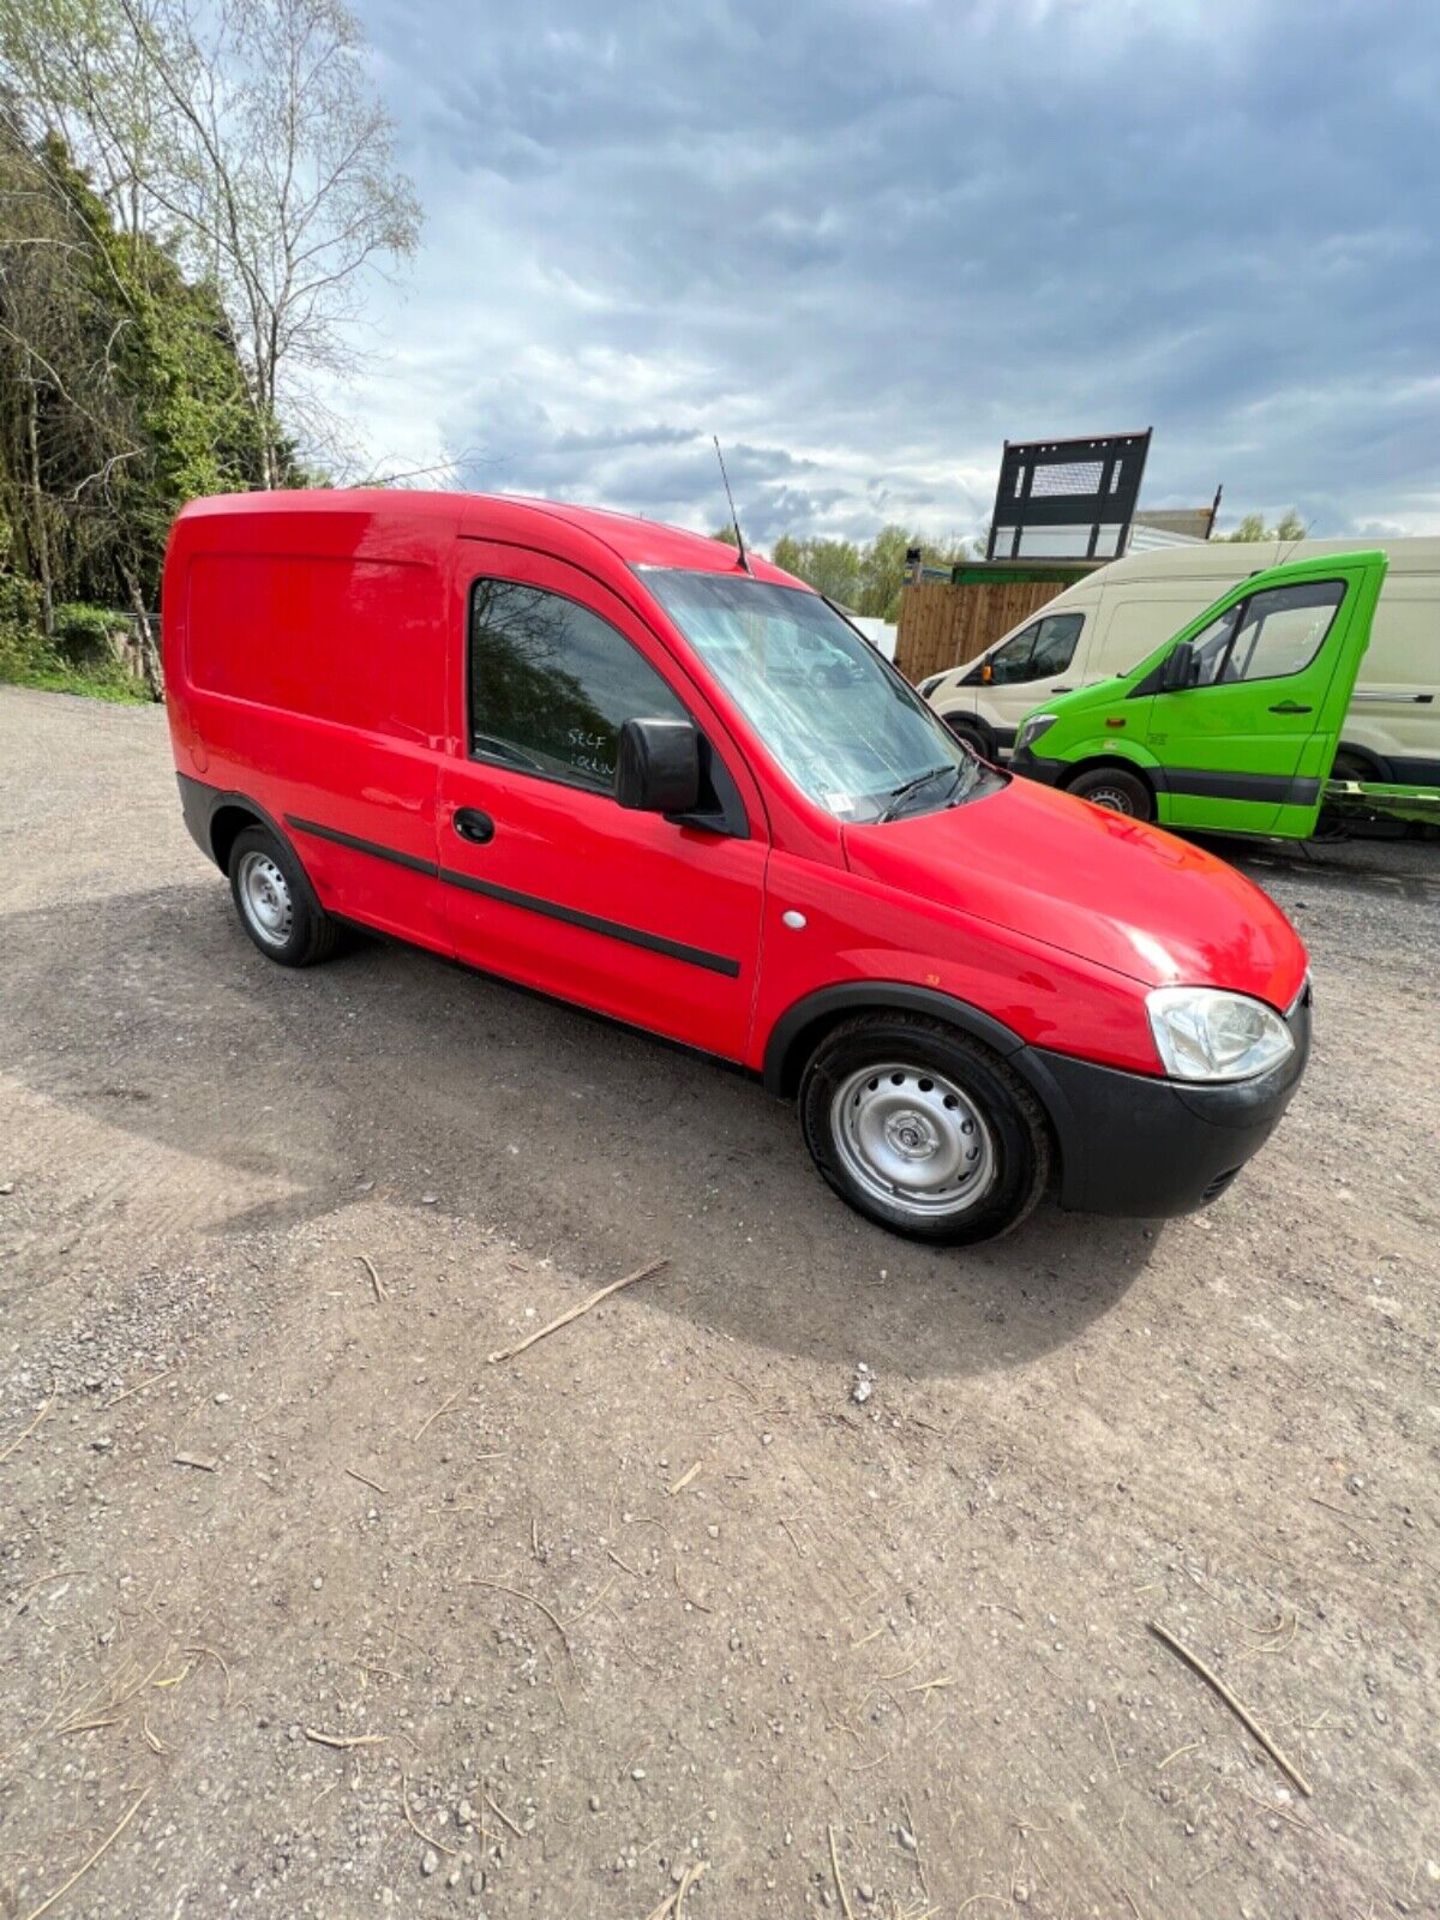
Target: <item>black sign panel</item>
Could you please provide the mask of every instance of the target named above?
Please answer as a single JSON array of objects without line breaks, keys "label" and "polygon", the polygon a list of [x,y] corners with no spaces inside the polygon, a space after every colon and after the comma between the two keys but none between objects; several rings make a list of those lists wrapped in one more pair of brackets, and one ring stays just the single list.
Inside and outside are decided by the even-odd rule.
[{"label": "black sign panel", "polygon": [[[1005,442],[994,511],[987,546],[988,559],[1075,554],[1079,535],[1085,557],[1111,557],[1124,551],[1139,493],[1152,430],[1135,433],[1021,443]],[[1058,543],[1061,528],[1072,537],[1068,546]]]}]

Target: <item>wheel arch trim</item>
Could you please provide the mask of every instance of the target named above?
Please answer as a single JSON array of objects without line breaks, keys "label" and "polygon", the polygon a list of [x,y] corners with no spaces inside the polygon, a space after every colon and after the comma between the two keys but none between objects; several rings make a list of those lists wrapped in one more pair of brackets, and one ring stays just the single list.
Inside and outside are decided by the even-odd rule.
[{"label": "wheel arch trim", "polygon": [[919,1013],[940,1021],[987,1045],[1023,1080],[1043,1110],[1050,1130],[1055,1172],[1062,1194],[1075,1162],[1074,1144],[1083,1138],[1076,1113],[1063,1087],[1048,1067],[1042,1054],[1002,1021],[972,1005],[944,992],[906,982],[875,980],[839,984],[814,991],[792,1005],[777,1019],[767,1039],[761,1075],[766,1090],[777,1098],[790,1098],[797,1092],[804,1065],[823,1032],[848,1015],[869,1010]]},{"label": "wheel arch trim", "polygon": [[1027,1047],[1024,1039],[1001,1021],[975,1007],[941,991],[899,981],[869,980],[832,985],[809,993],[782,1013],[771,1028],[765,1044],[761,1076],[767,1091],[780,1098],[788,1097],[797,1090],[803,1066],[821,1031],[849,1014],[868,1010],[920,1013],[938,1019],[982,1041],[998,1054],[1012,1060]]},{"label": "wheel arch trim", "polygon": [[1092,738],[1084,743],[1082,750],[1065,754],[1064,761],[1066,787],[1083,772],[1108,765],[1130,770],[1149,780],[1152,786],[1163,785],[1164,770],[1158,758],[1136,744],[1122,739]]},{"label": "wheel arch trim", "polygon": [[228,871],[219,858],[214,841],[214,826],[217,818],[227,807],[249,815],[254,823],[267,829],[294,858],[309,883],[309,874],[292,838],[279,821],[251,796],[240,791],[218,789],[183,773],[177,773],[185,822],[198,847],[222,872]]}]

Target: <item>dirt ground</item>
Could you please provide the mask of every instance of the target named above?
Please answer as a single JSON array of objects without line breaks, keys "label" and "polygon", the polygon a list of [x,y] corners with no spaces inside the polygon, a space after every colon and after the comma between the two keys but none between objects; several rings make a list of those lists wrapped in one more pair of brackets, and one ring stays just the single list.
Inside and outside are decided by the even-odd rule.
[{"label": "dirt ground", "polygon": [[[426,1915],[581,1920],[1038,1916],[1165,1920],[1425,1914],[1440,1907],[1436,1300],[1440,1269],[1440,847],[1372,842],[1247,860],[1311,942],[1318,996],[1313,1070],[1276,1140],[1211,1212],[1171,1224],[1111,1223],[1040,1211],[1014,1240],[970,1254],[936,1254],[885,1236],[844,1210],[809,1168],[792,1115],[739,1077],[407,950],[375,944],[301,975],[269,966],[239,933],[224,886],[183,832],[161,714],[0,689],[0,1916]],[[1215,1670],[1314,1789],[1308,1798],[1146,1623],[1164,1624]],[[512,1361],[487,1358],[652,1259],[669,1263]],[[851,1398],[860,1361],[876,1383],[868,1405]]]}]

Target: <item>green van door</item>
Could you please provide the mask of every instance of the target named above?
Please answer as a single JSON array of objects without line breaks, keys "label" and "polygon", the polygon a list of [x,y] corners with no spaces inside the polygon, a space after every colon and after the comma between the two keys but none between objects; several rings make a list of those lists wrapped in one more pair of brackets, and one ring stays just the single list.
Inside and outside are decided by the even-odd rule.
[{"label": "green van door", "polygon": [[1262,571],[1229,592],[1138,675],[1126,701],[1145,701],[1148,709],[1125,730],[1150,758],[1159,819],[1166,824],[1204,830],[1305,837],[1313,832],[1386,569],[1384,554],[1356,552]]}]

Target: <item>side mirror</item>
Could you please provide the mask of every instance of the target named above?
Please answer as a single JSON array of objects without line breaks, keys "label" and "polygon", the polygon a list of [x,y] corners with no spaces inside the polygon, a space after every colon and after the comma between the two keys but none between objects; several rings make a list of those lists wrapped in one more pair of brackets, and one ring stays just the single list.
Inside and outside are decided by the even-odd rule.
[{"label": "side mirror", "polygon": [[1192,647],[1187,643],[1175,647],[1162,663],[1160,671],[1159,689],[1163,692],[1186,690],[1198,684],[1200,663]]},{"label": "side mirror", "polygon": [[625,721],[621,727],[614,792],[617,802],[625,808],[668,814],[692,813],[698,806],[700,787],[699,737],[693,724],[687,720],[668,718],[642,718]]}]

